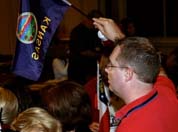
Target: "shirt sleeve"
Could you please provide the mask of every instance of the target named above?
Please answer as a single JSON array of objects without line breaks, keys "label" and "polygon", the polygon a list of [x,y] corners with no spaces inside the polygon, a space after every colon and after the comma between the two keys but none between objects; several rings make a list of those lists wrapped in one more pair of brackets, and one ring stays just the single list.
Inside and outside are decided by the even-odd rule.
[{"label": "shirt sleeve", "polygon": [[154,85],[155,88],[159,90],[165,88],[163,89],[168,89],[171,90],[176,96],[176,89],[173,83],[168,77],[159,75],[156,80],[156,81]]}]

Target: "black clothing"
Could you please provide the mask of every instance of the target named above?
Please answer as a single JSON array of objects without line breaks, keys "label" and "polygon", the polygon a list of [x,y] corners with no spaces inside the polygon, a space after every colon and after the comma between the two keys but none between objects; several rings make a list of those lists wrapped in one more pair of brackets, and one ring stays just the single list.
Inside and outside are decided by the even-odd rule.
[{"label": "black clothing", "polygon": [[72,30],[71,34],[69,47],[70,49],[69,65],[68,72],[68,76],[70,80],[73,80],[81,84],[85,84],[88,80],[90,78],[94,76],[96,76],[97,68],[97,60],[100,54],[100,53],[102,46],[101,41],[98,37],[97,34],[97,30],[93,28],[89,28],[84,25],[85,24],[80,24]]}]

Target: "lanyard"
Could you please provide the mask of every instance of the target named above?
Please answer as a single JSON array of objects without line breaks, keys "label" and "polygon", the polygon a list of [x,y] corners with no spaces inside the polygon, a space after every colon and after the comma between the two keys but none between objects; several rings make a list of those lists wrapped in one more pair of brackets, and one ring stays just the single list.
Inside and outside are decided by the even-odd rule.
[{"label": "lanyard", "polygon": [[155,98],[158,94],[158,92],[155,92],[153,95],[142,103],[136,106],[131,109],[122,117],[115,120],[117,125],[118,126],[124,118],[125,118],[130,114],[135,111],[141,108]]}]

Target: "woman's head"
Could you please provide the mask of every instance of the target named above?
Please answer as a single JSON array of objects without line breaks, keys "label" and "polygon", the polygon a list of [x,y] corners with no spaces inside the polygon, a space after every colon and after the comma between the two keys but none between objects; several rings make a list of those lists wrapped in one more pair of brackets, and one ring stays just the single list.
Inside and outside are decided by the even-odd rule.
[{"label": "woman's head", "polygon": [[58,83],[54,85],[47,86],[47,87],[43,89],[42,94],[42,99],[48,110],[52,115],[62,123],[64,131],[67,130],[71,130],[76,129],[76,128],[81,126],[82,125],[86,125],[90,124],[91,120],[91,118],[90,113],[91,115],[90,106],[90,99],[87,93],[81,85],[71,81],[67,81],[67,80]]}]

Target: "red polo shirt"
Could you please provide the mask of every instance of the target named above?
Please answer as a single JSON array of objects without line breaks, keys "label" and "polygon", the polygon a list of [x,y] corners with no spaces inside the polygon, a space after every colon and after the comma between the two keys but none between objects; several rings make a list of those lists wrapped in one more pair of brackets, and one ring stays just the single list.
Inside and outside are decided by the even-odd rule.
[{"label": "red polo shirt", "polygon": [[178,101],[176,95],[174,86],[172,82],[167,78],[163,76],[159,76],[156,82],[152,91],[146,95],[126,105],[116,113],[116,118],[119,123],[118,122],[117,132],[178,132]]}]

